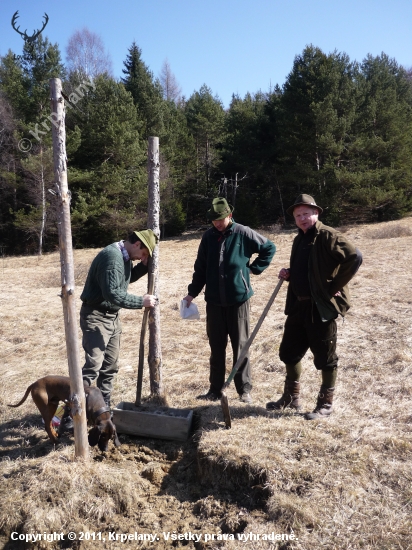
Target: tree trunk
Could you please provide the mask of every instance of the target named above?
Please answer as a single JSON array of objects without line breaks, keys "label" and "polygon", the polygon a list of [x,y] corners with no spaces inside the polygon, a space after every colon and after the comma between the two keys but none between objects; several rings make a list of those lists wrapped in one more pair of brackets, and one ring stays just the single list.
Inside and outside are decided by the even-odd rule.
[{"label": "tree trunk", "polygon": [[235,176],[235,181],[232,190],[232,206],[235,207],[236,203],[236,198],[238,186],[238,173],[236,173]]},{"label": "tree trunk", "polygon": [[85,459],[89,458],[87,433],[86,404],[80,360],[75,299],[74,267],[73,256],[70,211],[70,193],[67,180],[67,166],[65,136],[65,118],[64,103],[62,95],[61,79],[54,78],[50,80],[51,100],[51,105],[53,121],[52,129],[55,184],[60,201],[58,215],[59,241],[61,268],[62,299],[68,363],[71,389],[70,404],[74,423],[75,457]]},{"label": "tree trunk", "polygon": [[206,138],[205,155],[205,165],[206,185],[205,196],[207,196],[209,185],[209,173],[210,169],[209,165],[210,161],[209,156],[209,142],[208,138]]},{"label": "tree trunk", "polygon": [[39,240],[39,255],[42,255],[42,250],[46,221],[46,197],[44,175],[43,152],[43,148],[41,144],[40,149],[40,168],[41,172],[40,174],[41,184],[41,196],[42,200],[41,205],[42,218],[41,225]]},{"label": "tree trunk", "polygon": [[279,194],[280,203],[282,211],[282,215],[283,221],[282,225],[286,226],[286,218],[283,201],[282,195],[279,183],[277,176],[276,169],[275,171],[275,179],[277,187]]},{"label": "tree trunk", "polygon": [[[148,150],[148,185],[149,189],[148,220],[148,227],[160,238],[160,227],[159,223],[160,213],[160,186],[159,182],[160,170],[159,147],[159,137],[149,137]],[[150,375],[150,387],[152,396],[163,396],[164,391],[162,377],[162,360],[161,347],[160,324],[160,306],[159,303],[149,311],[149,350],[148,359]],[[156,245],[149,263],[149,269],[148,276],[150,285],[153,278],[153,294],[158,297],[159,291],[159,246]]]}]

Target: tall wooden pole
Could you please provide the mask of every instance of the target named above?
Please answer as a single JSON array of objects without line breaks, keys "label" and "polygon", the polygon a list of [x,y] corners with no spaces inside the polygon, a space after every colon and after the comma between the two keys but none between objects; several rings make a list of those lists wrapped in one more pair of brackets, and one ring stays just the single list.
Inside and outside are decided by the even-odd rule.
[{"label": "tall wooden pole", "polygon": [[[149,137],[148,145],[148,226],[160,239],[160,225],[159,221],[160,215],[160,172],[159,141],[159,137]],[[160,328],[160,308],[159,303],[149,311],[149,351],[148,358],[150,377],[150,387],[152,396],[156,396],[163,397],[164,391],[162,377],[162,362]],[[148,269],[149,285],[150,287],[153,278],[153,294],[159,297],[159,247],[157,244],[151,256]]]},{"label": "tall wooden pole", "polygon": [[61,269],[62,301],[71,392],[70,403],[74,423],[75,457],[87,460],[89,456],[87,433],[86,405],[80,360],[75,299],[74,267],[70,213],[70,192],[68,188],[65,134],[65,116],[64,101],[62,95],[61,79],[50,79],[51,103],[51,113],[50,120],[52,124],[53,152],[55,184],[60,201],[59,203],[58,222]]}]

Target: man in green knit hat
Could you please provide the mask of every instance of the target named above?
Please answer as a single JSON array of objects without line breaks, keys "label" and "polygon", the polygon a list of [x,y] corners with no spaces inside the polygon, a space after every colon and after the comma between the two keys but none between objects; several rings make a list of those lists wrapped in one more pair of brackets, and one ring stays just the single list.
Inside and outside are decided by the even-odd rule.
[{"label": "man in green knit hat", "polygon": [[289,282],[285,309],[286,319],[283,336],[279,351],[280,359],[285,363],[286,377],[283,394],[278,401],[269,402],[265,407],[269,410],[281,410],[287,407],[297,410],[301,408],[299,400],[301,368],[301,360],[308,350],[313,352],[315,368],[321,371],[322,381],[315,409],[304,417],[309,420],[324,418],[331,414],[337,374],[338,358],[336,353],[337,331],[336,319],[339,315],[344,316],[350,306],[348,284],[362,263],[362,254],[348,239],[336,230],[323,224],[317,219],[323,210],[310,195],[301,194],[286,212],[294,218],[299,231],[293,242],[289,268],[284,268],[279,272],[279,277]]},{"label": "man in green knit hat", "polygon": [[[83,291],[81,295],[82,304],[80,312],[80,324],[83,334],[82,343],[85,353],[85,362],[82,372],[84,382],[90,385],[97,379],[96,384],[101,391],[106,404],[109,408],[114,377],[118,371],[118,360],[120,348],[120,337],[122,331],[119,312],[121,308],[132,309],[140,309],[144,307],[154,307],[157,301],[155,296],[147,294],[142,297],[128,293],[128,286],[146,274],[148,259],[152,254],[158,240],[156,235],[150,229],[131,233],[126,240],[111,244],[99,252],[91,264]],[[71,431],[72,423],[67,411],[64,416],[62,431]],[[141,260],[134,267],[133,260]]]}]

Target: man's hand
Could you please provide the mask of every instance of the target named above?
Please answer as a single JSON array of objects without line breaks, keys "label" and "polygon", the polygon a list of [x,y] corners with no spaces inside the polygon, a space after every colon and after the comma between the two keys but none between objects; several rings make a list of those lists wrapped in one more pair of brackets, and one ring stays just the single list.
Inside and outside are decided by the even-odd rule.
[{"label": "man's hand", "polygon": [[290,276],[290,269],[286,268],[282,268],[279,273],[278,278],[281,279],[288,280]]},{"label": "man's hand", "polygon": [[143,306],[146,307],[153,307],[158,303],[158,299],[153,295],[151,295],[147,294],[143,296]]},{"label": "man's hand", "polygon": [[186,300],[187,304],[186,307],[189,307],[193,299],[193,297],[189,295],[188,295],[182,300]]}]

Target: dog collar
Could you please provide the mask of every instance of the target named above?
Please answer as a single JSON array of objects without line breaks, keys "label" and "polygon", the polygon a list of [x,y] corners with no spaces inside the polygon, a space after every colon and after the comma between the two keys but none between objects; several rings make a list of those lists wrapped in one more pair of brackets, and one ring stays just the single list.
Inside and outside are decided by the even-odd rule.
[{"label": "dog collar", "polygon": [[99,416],[106,412],[111,412],[111,411],[110,407],[106,406],[99,409],[93,413],[93,418],[95,422]]}]

